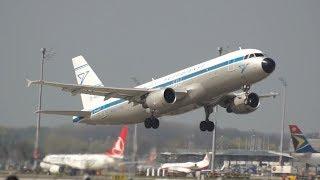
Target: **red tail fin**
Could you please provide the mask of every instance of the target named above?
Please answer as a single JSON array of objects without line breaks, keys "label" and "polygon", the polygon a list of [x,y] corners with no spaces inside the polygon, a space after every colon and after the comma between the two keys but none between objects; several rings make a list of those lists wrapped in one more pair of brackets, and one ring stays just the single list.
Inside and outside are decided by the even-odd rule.
[{"label": "red tail fin", "polygon": [[128,131],[128,129],[127,125],[124,125],[121,130],[120,134],[118,138],[115,142],[112,148],[108,150],[107,150],[106,154],[112,157],[117,158],[123,158],[124,151],[126,143],[126,139]]}]

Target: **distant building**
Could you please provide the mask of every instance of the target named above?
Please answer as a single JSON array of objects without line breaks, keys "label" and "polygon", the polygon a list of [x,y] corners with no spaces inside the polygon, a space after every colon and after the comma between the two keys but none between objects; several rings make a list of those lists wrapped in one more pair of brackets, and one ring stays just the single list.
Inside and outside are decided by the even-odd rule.
[{"label": "distant building", "polygon": [[320,151],[320,138],[318,139],[309,139],[309,143],[312,145],[315,150]]}]

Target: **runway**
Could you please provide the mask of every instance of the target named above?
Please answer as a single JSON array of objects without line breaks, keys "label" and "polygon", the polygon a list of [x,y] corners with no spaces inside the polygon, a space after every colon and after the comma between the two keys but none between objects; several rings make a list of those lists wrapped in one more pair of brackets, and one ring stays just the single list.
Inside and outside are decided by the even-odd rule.
[{"label": "runway", "polygon": [[[195,179],[199,179],[204,180],[211,179],[220,180],[224,180],[239,179],[237,178],[226,178],[222,177],[212,178],[184,178],[186,177],[180,178],[172,178],[174,177],[166,178],[144,177],[136,176],[132,177],[128,176],[117,177],[113,176],[94,176],[89,178],[92,180],[132,180],[150,180],[148,179],[157,180],[176,180]],[[75,180],[86,179],[82,176],[60,176],[40,175],[34,175],[30,174],[26,175],[24,174],[20,174],[22,175],[18,175],[19,180]],[[249,177],[245,179],[251,179],[264,180],[268,179],[269,180],[278,180],[283,179],[280,177],[261,176],[257,177]],[[0,180],[6,180],[6,176],[1,175]]]},{"label": "runway", "polygon": [[[20,179],[18,180],[76,180],[85,179],[85,177],[83,176],[59,176],[41,175],[25,174],[21,174],[16,176]],[[139,177],[121,176],[93,176],[89,178],[92,180],[127,180],[134,179],[141,180],[158,179],[165,180],[169,179],[171,180],[173,179],[178,180],[182,180],[187,178],[163,178],[145,177]],[[0,180],[6,180],[7,176],[3,175],[1,175],[0,178]],[[222,178],[218,178],[216,179],[220,179]]]}]

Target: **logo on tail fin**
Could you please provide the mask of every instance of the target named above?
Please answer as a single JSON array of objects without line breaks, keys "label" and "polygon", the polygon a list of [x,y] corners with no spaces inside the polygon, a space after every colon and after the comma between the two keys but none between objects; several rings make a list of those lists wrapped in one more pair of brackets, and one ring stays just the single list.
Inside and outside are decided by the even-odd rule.
[{"label": "logo on tail fin", "polygon": [[302,133],[299,128],[295,125],[289,125],[289,127],[292,135],[293,134],[302,134]]},{"label": "logo on tail fin", "polygon": [[111,151],[112,151],[113,156],[114,155],[117,155],[122,156],[124,152],[124,142],[122,138],[120,137],[118,137],[118,139],[115,144]]},{"label": "logo on tail fin", "polygon": [[85,79],[89,72],[90,71],[85,71],[85,72],[78,74],[78,78],[80,79],[80,83],[78,84],[82,85]]},{"label": "logo on tail fin", "polygon": [[117,158],[123,158],[124,151],[126,139],[128,131],[128,127],[125,124],[121,130],[120,134],[117,140],[114,144],[112,148],[106,152],[106,154],[112,157]]}]

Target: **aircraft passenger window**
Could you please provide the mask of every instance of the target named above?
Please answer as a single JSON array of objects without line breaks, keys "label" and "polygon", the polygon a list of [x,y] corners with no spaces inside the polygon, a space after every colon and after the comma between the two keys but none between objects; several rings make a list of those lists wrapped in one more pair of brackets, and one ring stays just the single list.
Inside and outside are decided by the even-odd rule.
[{"label": "aircraft passenger window", "polygon": [[255,53],[255,56],[258,57],[262,57],[265,56],[261,53]]},{"label": "aircraft passenger window", "polygon": [[255,57],[254,56],[254,54],[250,54],[249,58]]}]

